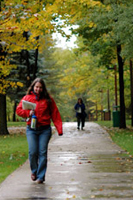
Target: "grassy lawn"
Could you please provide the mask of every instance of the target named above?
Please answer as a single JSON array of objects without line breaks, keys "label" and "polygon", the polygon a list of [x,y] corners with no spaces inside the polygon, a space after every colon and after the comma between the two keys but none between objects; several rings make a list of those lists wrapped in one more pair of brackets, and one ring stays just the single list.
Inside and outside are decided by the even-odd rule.
[{"label": "grassy lawn", "polygon": [[16,126],[14,127],[19,127],[23,126],[26,127],[26,122],[7,122],[7,126],[9,127]]},{"label": "grassy lawn", "polygon": [[126,121],[127,127],[127,129],[121,129],[114,127],[112,127],[112,121],[99,121],[95,123],[97,123],[105,128],[106,128],[106,129],[110,135],[113,141],[118,145],[124,150],[125,150],[130,153],[129,154],[133,156],[133,127],[130,126],[131,122],[132,121],[128,120]]},{"label": "grassy lawn", "polygon": [[[108,127],[109,128],[113,127],[113,121],[112,120],[108,121],[97,121],[95,122],[102,126]],[[128,128],[132,128],[130,127],[131,125],[131,120],[126,120],[126,124]]]},{"label": "grassy lawn", "polygon": [[16,135],[0,136],[0,183],[10,174],[16,169],[24,163],[28,158],[28,148],[26,136],[25,134],[23,135],[18,135],[14,134]]}]

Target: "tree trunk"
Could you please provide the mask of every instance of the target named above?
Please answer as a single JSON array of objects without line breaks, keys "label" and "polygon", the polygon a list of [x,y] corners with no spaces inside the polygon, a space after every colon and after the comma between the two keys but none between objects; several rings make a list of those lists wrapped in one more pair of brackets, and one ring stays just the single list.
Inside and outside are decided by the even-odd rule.
[{"label": "tree trunk", "polygon": [[[24,50],[26,51],[26,57],[25,57],[27,69],[27,76],[26,87],[28,88],[30,86],[31,82],[31,78],[30,65],[29,58],[29,54],[28,50]],[[27,42],[28,40],[28,32],[24,32],[23,35],[26,39]]]},{"label": "tree trunk", "polygon": [[17,121],[16,120],[16,111],[17,103],[15,99],[14,103],[13,114],[13,122]]},{"label": "tree trunk", "polygon": [[124,63],[123,63],[121,55],[120,56],[121,50],[121,45],[117,45],[117,56],[118,60],[119,72],[119,84],[120,100],[120,124],[119,128],[126,128],[126,124],[125,113],[125,109],[124,94],[124,84],[123,71],[123,67]]},{"label": "tree trunk", "polygon": [[[38,68],[38,46],[35,51],[35,64],[33,70],[33,79],[37,78],[36,77],[37,72]],[[38,41],[39,40],[39,36],[37,36],[36,40]]]},{"label": "tree trunk", "polygon": [[132,62],[130,59],[130,80],[131,94],[131,126],[133,126],[133,73]]},{"label": "tree trunk", "polygon": [[35,52],[35,64],[33,70],[33,79],[35,79],[36,78],[37,68],[38,54],[38,49],[36,49]]},{"label": "tree trunk", "polygon": [[9,133],[7,129],[7,125],[6,110],[6,95],[0,94],[0,135],[8,135]]}]

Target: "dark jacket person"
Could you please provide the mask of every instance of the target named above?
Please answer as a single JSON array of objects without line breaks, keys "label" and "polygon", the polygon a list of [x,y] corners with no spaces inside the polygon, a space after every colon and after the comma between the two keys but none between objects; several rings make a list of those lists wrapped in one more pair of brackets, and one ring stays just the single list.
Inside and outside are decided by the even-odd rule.
[{"label": "dark jacket person", "polygon": [[86,115],[85,110],[85,106],[82,99],[80,98],[79,98],[77,103],[76,103],[75,107],[74,107],[76,111],[77,123],[77,128],[79,131],[80,127],[80,123],[81,125],[81,129],[83,130],[84,125],[85,127],[85,119]]}]

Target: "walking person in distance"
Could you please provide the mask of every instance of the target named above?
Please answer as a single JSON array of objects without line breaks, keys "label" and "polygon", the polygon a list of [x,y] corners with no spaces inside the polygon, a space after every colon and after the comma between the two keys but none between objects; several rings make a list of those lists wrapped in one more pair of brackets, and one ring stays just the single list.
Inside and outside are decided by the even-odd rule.
[{"label": "walking person in distance", "polygon": [[[45,181],[45,177],[47,168],[47,158],[48,144],[52,134],[51,131],[51,124],[50,126],[51,120],[52,120],[58,132],[59,136],[63,135],[62,122],[62,120],[58,109],[54,100],[49,94],[46,88],[45,84],[43,80],[39,78],[36,78],[33,82],[28,89],[27,93],[22,99],[17,107],[16,111],[17,115],[18,115],[24,118],[27,118],[27,123],[26,134],[28,143],[29,151],[29,157],[31,172],[31,178],[33,181],[37,181],[37,183],[42,183]],[[35,103],[36,105],[35,109],[33,110],[27,109],[23,109],[23,100],[31,103]],[[35,123],[30,123],[33,122]]]},{"label": "walking person in distance", "polygon": [[76,112],[77,122],[77,128],[79,131],[81,125],[81,129],[82,131],[85,125],[85,119],[86,115],[85,110],[85,104],[83,102],[82,98],[78,98],[78,100],[74,108]]}]

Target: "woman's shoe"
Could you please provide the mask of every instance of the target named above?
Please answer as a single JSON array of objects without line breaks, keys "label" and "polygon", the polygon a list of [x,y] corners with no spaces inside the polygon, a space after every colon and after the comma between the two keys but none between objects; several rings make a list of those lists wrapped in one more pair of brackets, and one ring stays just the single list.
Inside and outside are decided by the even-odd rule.
[{"label": "woman's shoe", "polygon": [[32,181],[36,181],[37,177],[36,178],[36,174],[31,174],[31,177]]},{"label": "woman's shoe", "polygon": [[43,180],[37,180],[38,185],[39,184],[42,184],[43,182]]}]

